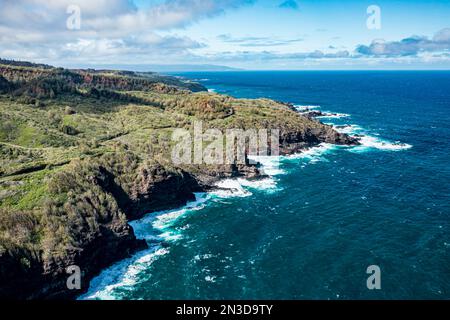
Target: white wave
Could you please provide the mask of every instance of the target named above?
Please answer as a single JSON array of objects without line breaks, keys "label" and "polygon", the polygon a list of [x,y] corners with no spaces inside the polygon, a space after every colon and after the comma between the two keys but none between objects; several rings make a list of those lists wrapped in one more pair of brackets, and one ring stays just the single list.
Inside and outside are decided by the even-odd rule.
[{"label": "white wave", "polygon": [[332,123],[328,123],[326,124],[332,125],[335,130],[341,133],[352,135],[361,133],[363,130],[363,128],[358,125],[354,124],[348,125],[336,125]]},{"label": "white wave", "polygon": [[299,153],[287,156],[285,157],[288,159],[306,159],[313,163],[320,161],[323,161],[327,160],[322,156],[333,150],[339,147],[337,146],[332,144],[326,143],[322,143],[317,146],[310,148]]},{"label": "white wave", "polygon": [[221,198],[236,197],[247,197],[252,195],[252,193],[245,189],[239,181],[238,179],[226,179],[218,182],[214,185],[219,189],[214,190],[212,193],[214,195]]},{"label": "white wave", "polygon": [[[329,111],[322,111],[323,115],[315,117],[315,118],[319,119],[336,118],[343,118],[352,116],[350,114],[340,113],[336,113]],[[307,114],[308,112],[316,110],[321,108],[321,106],[313,105],[293,105],[296,111],[300,113],[301,114]]]},{"label": "white wave", "polygon": [[241,197],[250,197],[253,193],[249,189],[271,192],[279,190],[276,181],[271,177],[267,177],[269,178],[251,180],[240,178],[232,179],[228,179],[222,180],[214,185],[218,188],[211,192],[212,196],[213,195],[220,198]]},{"label": "white wave", "polygon": [[[77,299],[82,300],[88,300],[97,299],[112,300],[116,298],[113,293],[116,288],[121,287],[131,287],[136,283],[139,273],[147,269],[155,260],[169,252],[167,248],[162,248],[158,245],[154,245],[149,248],[134,255],[130,258],[121,261],[102,271],[100,275],[91,280],[89,291]],[[195,193],[196,200],[179,209],[152,213],[139,220],[130,223],[134,230],[137,238],[155,241],[175,241],[181,238],[181,234],[171,228],[177,219],[186,214],[193,211],[199,210],[205,207],[205,203],[210,199],[210,195],[203,193]]]},{"label": "white wave", "polygon": [[392,142],[373,136],[374,135],[380,135],[375,133],[372,135],[367,133],[367,130],[359,126],[354,124],[348,125],[336,125],[332,123],[328,123],[333,126],[336,131],[347,134],[352,135],[357,135],[361,144],[360,146],[356,146],[349,149],[349,151],[354,152],[361,152],[366,151],[371,149],[375,149],[387,151],[397,151],[406,150],[412,148],[412,145],[399,142],[401,141]]},{"label": "white wave", "polygon": [[222,180],[216,183],[217,190],[212,192],[214,195],[222,198],[235,197],[247,197],[253,194],[247,189],[253,189],[269,191],[274,191],[279,190],[274,176],[286,173],[280,167],[281,163],[279,159],[283,158],[279,156],[249,156],[249,160],[252,162],[261,164],[260,170],[262,174],[269,176],[267,178],[259,179],[250,179],[238,178]]},{"label": "white wave", "polygon": [[154,216],[150,215],[149,216],[152,221],[152,227],[161,231],[164,231],[169,228],[173,226],[177,219],[185,215],[190,212],[200,210],[204,208],[206,203],[210,198],[208,194],[204,193],[195,193],[196,200],[188,203],[183,207],[179,209],[161,212],[161,213]]},{"label": "white wave", "polygon": [[[195,78],[191,80],[186,80],[189,82],[206,82],[211,80],[207,78]],[[183,77],[177,77],[176,75],[177,78],[184,79]]]},{"label": "white wave", "polygon": [[249,156],[249,160],[255,163],[260,163],[261,165],[260,170],[264,174],[270,176],[274,176],[278,175],[285,174],[285,171],[284,171],[280,168],[281,164],[280,159],[281,161],[281,157],[277,156]]},{"label": "white wave", "polygon": [[357,146],[351,149],[351,151],[359,152],[364,151],[369,148],[370,149],[375,149],[389,151],[397,151],[406,150],[412,148],[412,145],[404,143],[398,142],[400,141],[395,142],[391,142],[375,137],[368,135],[360,137],[361,146]]},{"label": "white wave", "polygon": [[351,116],[350,114],[340,113],[334,113],[330,112],[326,111],[328,112],[323,112],[323,114],[324,115],[315,117],[315,118],[320,119],[330,119],[334,118],[336,119],[349,117]]},{"label": "white wave", "polygon": [[207,90],[209,91],[208,92],[212,93],[216,93],[216,89],[211,88]]},{"label": "white wave", "polygon": [[270,191],[271,190],[273,191],[278,190],[276,181],[272,178],[258,179],[254,180],[240,179],[239,177],[238,181],[241,185],[241,186],[254,189]]},{"label": "white wave", "polygon": [[211,276],[207,275],[209,276],[205,276],[205,281],[214,283],[215,281],[216,283],[216,276]]},{"label": "white wave", "polygon": [[153,247],[153,248],[142,251],[130,258],[123,260],[104,270],[100,274],[100,275],[91,280],[89,289],[87,293],[79,297],[78,300],[113,300],[117,299],[113,292],[117,287],[132,287],[137,281],[138,274],[149,267],[157,258],[170,252],[166,249],[158,247]]},{"label": "white wave", "polygon": [[194,261],[198,261],[203,260],[210,259],[215,257],[215,255],[211,254],[205,254],[201,255],[198,255],[194,256]]},{"label": "white wave", "polygon": [[314,109],[319,109],[322,107],[315,105],[293,105],[296,110],[300,112],[302,112]]}]

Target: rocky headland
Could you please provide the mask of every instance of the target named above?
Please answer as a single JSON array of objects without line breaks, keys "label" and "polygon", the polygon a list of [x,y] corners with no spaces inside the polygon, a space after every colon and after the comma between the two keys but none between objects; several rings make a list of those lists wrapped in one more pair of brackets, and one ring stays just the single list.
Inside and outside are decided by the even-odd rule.
[{"label": "rocky headland", "polygon": [[[176,127],[191,130],[194,121],[203,121],[207,127],[220,129],[235,128],[263,128],[280,130],[280,151],[283,155],[296,153],[323,143],[343,145],[358,145],[358,139],[339,132],[315,119],[320,113],[301,114],[286,104],[266,99],[240,99],[208,92],[204,87],[198,84],[156,74],[108,70],[70,70],[29,63],[0,60],[0,298],[21,299],[73,299],[88,288],[90,280],[104,268],[147,246],[145,241],[136,238],[129,222],[149,213],[181,206],[194,198],[194,192],[210,191],[220,179],[238,177],[257,179],[261,176],[258,164],[202,165],[189,164],[176,166],[170,160],[171,134]],[[77,264],[82,271],[82,290],[68,290],[66,284],[67,276],[66,267]]]}]

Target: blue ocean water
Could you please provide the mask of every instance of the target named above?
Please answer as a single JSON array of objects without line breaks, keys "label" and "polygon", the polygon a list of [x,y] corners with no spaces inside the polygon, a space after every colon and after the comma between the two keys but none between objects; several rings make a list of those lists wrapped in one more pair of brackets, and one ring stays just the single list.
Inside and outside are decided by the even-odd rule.
[{"label": "blue ocean water", "polygon": [[[181,76],[200,81],[210,89],[237,97],[253,98],[264,97],[293,103],[299,106],[311,105],[344,115],[337,118],[323,118],[323,122],[349,126],[339,128],[344,131],[363,135],[363,147],[345,148],[325,145],[295,157],[283,158],[277,170],[265,163],[273,177],[258,183],[241,180],[223,182],[224,186],[234,187],[234,193],[198,194],[198,201],[179,209],[150,215],[133,223],[138,236],[152,243],[151,248],[113,266],[92,281],[90,290],[82,299],[357,299],[450,299],[450,72],[397,72],[391,71],[359,72],[216,72],[186,73]],[[366,269],[371,265],[378,265],[381,270],[381,290],[368,290]]]}]

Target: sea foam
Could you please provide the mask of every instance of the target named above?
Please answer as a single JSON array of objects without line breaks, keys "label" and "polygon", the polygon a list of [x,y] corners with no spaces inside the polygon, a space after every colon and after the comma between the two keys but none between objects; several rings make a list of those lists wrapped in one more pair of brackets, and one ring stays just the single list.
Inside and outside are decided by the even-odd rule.
[{"label": "sea foam", "polygon": [[148,268],[155,260],[169,252],[169,248],[162,248],[159,243],[167,242],[173,242],[182,239],[182,228],[176,228],[175,225],[180,218],[190,213],[203,209],[212,197],[226,198],[233,197],[245,197],[253,195],[250,189],[272,191],[277,190],[276,182],[272,176],[284,173],[279,167],[279,157],[255,157],[254,160],[262,164],[261,170],[269,177],[261,179],[249,180],[240,178],[234,179],[225,179],[215,183],[218,189],[209,193],[195,193],[196,200],[178,209],[152,213],[139,220],[130,223],[134,230],[137,238],[146,240],[150,243],[154,243],[151,248],[138,253],[132,257],[121,261],[102,271],[102,273],[91,281],[89,291],[80,297],[81,300],[100,299],[111,300],[120,298],[113,291],[118,288],[124,289],[131,288],[138,280],[139,274]]},{"label": "sea foam", "polygon": [[390,142],[386,140],[372,136],[368,135],[363,135],[360,139],[361,146],[356,146],[349,151],[355,152],[359,152],[364,151],[367,149],[375,149],[387,151],[399,151],[406,150],[412,148],[412,145],[404,143],[398,142],[400,141],[394,142]]},{"label": "sea foam", "polygon": [[342,125],[337,126],[331,123],[336,131],[341,133],[345,133],[351,135],[357,135],[361,144],[360,146],[356,146],[349,149],[349,151],[354,152],[363,152],[371,149],[375,149],[387,151],[399,151],[406,150],[412,148],[412,145],[399,142],[401,141],[392,142],[369,134],[367,130],[359,126],[354,124],[348,125]]},{"label": "sea foam", "polygon": [[350,117],[351,115],[343,113],[334,113],[326,111],[323,112],[324,115],[315,117],[315,118],[320,119],[337,119]]},{"label": "sea foam", "polygon": [[[139,274],[148,268],[158,258],[169,253],[169,248],[162,248],[159,243],[176,241],[182,238],[181,231],[174,227],[176,221],[187,214],[203,209],[211,198],[247,197],[252,195],[251,189],[273,191],[278,190],[276,176],[287,173],[280,167],[283,160],[305,159],[312,163],[327,160],[322,156],[340,147],[332,144],[323,143],[319,145],[290,156],[278,156],[252,157],[251,160],[261,163],[260,171],[269,177],[262,179],[249,180],[240,178],[236,179],[227,179],[220,181],[216,184],[218,189],[210,193],[196,193],[196,200],[179,209],[164,211],[150,214],[139,220],[131,223],[137,238],[144,239],[153,244],[147,249],[136,254],[132,257],[121,261],[102,271],[100,275],[92,280],[88,292],[80,297],[81,300],[98,299],[110,300],[120,298],[114,294],[114,290],[119,287],[132,290],[132,286],[138,281]],[[347,149],[353,152],[361,152],[371,149],[376,149],[390,151],[398,151],[411,148],[411,145],[398,142],[393,143],[370,135],[361,127],[354,124],[340,126],[330,123],[338,132],[359,136],[361,145]],[[321,106],[301,105],[295,105],[296,110],[301,113]],[[334,114],[317,118],[336,118],[349,117],[349,114]],[[205,281],[215,282],[215,278],[206,276]],[[209,92],[215,92],[211,88]]]},{"label": "sea foam", "polygon": [[170,252],[166,249],[155,245],[154,247],[147,249],[136,254],[132,257],[121,261],[106,269],[101,272],[100,275],[91,280],[89,289],[87,293],[79,297],[78,300],[116,300],[118,297],[114,294],[114,290],[119,287],[124,288],[131,288],[137,281],[138,274],[149,267],[157,258]]},{"label": "sea foam", "polygon": [[211,192],[214,196],[222,198],[235,197],[247,197],[252,195],[251,191],[246,190],[238,179],[225,179],[216,183],[215,185],[217,189]]},{"label": "sea foam", "polygon": [[[400,142],[400,141],[393,142],[371,135],[368,131],[356,124],[338,125],[332,122],[326,123],[327,124],[332,126],[336,131],[350,135],[357,136],[361,144],[360,146],[356,146],[348,149],[351,152],[363,152],[375,149],[386,151],[400,151],[409,149],[413,147],[412,145]],[[328,150],[333,149],[333,146],[321,144],[318,149],[312,148],[297,155],[291,156],[294,158],[310,157],[313,162],[324,160],[319,156]],[[333,119],[346,118],[351,116],[350,114],[340,113],[335,113],[328,111],[324,111],[325,116],[318,116],[317,119]],[[294,105],[299,113],[301,113],[319,107],[317,106]]]},{"label": "sea foam", "polygon": [[320,109],[321,107],[317,105],[296,105],[298,104],[292,106],[299,112],[302,112],[314,109]]},{"label": "sea foam", "polygon": [[275,176],[285,174],[285,171],[281,169],[281,160],[282,158],[278,156],[249,156],[249,160],[250,160],[261,165],[259,169],[264,174],[270,176]]},{"label": "sea foam", "polygon": [[309,162],[313,163],[321,161],[327,161],[323,156],[331,151],[335,150],[338,146],[332,144],[326,143],[321,143],[321,144],[303,151],[302,152],[287,156],[284,158],[292,160],[301,159],[309,160]]},{"label": "sea foam", "polygon": [[169,249],[161,247],[160,243],[165,242],[172,242],[180,239],[181,235],[173,226],[179,218],[195,211],[203,209],[210,198],[210,195],[203,193],[195,193],[196,200],[189,203],[182,208],[152,213],[139,220],[130,223],[134,230],[137,238],[149,241],[150,248],[137,253],[130,258],[121,261],[102,271],[100,275],[91,280],[88,292],[77,299],[82,300],[92,300],[96,299],[107,300],[112,300],[120,298],[114,294],[114,290],[120,287],[123,289],[131,288],[138,280],[139,275],[142,271],[147,270],[152,263],[160,257],[169,253]]}]

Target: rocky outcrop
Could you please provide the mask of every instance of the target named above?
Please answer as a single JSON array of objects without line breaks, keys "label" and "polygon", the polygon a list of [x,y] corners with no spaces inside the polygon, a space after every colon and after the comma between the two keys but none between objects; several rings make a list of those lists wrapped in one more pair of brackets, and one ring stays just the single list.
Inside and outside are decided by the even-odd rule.
[{"label": "rocky outcrop", "polygon": [[[135,181],[130,189],[130,194],[125,195],[116,189],[113,193],[116,199],[120,199],[119,204],[127,214],[129,220],[141,219],[144,215],[154,212],[171,209],[185,205],[189,201],[195,200],[194,192],[204,192],[214,188],[214,184],[218,181],[225,178],[239,177],[254,178],[259,176],[259,171],[255,165],[246,164],[238,165],[223,165],[198,168],[191,173],[183,170],[169,171],[159,164],[151,166],[144,166],[140,168]],[[115,188],[110,186],[111,191]]]},{"label": "rocky outcrop", "polygon": [[85,243],[81,252],[78,250],[69,250],[64,257],[48,259],[44,262],[42,272],[40,276],[37,275],[30,280],[35,281],[39,279],[43,280],[39,289],[25,298],[30,299],[38,298],[53,299],[69,299],[77,297],[81,292],[78,290],[69,290],[66,283],[69,275],[66,271],[66,267],[74,265],[79,266],[82,272],[81,281],[81,285],[82,291],[88,290],[91,279],[99,273],[102,269],[106,268],[115,262],[128,257],[135,252],[147,248],[146,242],[136,238],[132,229],[128,224],[116,220],[105,225],[100,228],[100,232],[94,235]]},{"label": "rocky outcrop", "polygon": [[[0,298],[21,299],[68,299],[75,298],[88,289],[90,280],[102,270],[115,262],[125,258],[136,251],[146,248],[146,242],[136,238],[132,229],[127,221],[138,219],[151,212],[170,209],[184,205],[188,201],[195,199],[194,192],[205,191],[213,187],[213,183],[222,178],[238,176],[256,177],[259,173],[255,166],[245,165],[220,166],[205,170],[196,176],[180,169],[168,169],[159,164],[145,164],[137,167],[137,172],[133,173],[133,159],[128,159],[127,172],[121,172],[105,163],[99,165],[83,162],[75,166],[70,172],[62,173],[55,177],[54,185],[70,198],[61,205],[51,204],[44,210],[44,215],[58,230],[59,217],[64,217],[64,226],[72,228],[66,231],[70,236],[69,242],[62,245],[62,252],[58,252],[59,244],[58,235],[52,236],[45,241],[54,244],[43,251],[17,252],[9,251],[0,253]],[[82,290],[69,290],[66,285],[68,275],[66,268],[73,265],[79,266],[82,272]],[[131,180],[124,180],[118,174],[130,174]],[[121,212],[125,213],[127,219],[122,219]]]},{"label": "rocky outcrop", "polygon": [[0,93],[8,93],[12,89],[12,85],[2,76],[0,76]]},{"label": "rocky outcrop", "polygon": [[86,290],[89,286],[89,281],[102,270],[118,260],[126,258],[135,251],[146,248],[145,241],[136,239],[130,226],[119,219],[114,219],[101,225],[95,233],[85,229],[80,235],[80,245],[76,248],[70,248],[62,255],[50,255],[46,257],[40,252],[23,251],[19,252],[0,252],[0,299],[71,299],[80,294],[80,290],[68,290],[66,282],[69,275],[66,271],[66,267],[75,265],[81,268],[81,289]]},{"label": "rocky outcrop", "polygon": [[[146,241],[136,239],[133,230],[128,224],[113,195],[115,183],[113,175],[104,168],[86,162],[75,166],[72,171],[61,172],[52,179],[55,186],[49,186],[50,189],[59,188],[53,191],[54,197],[58,197],[58,193],[66,198],[65,200],[48,200],[40,210],[40,220],[26,223],[17,219],[28,215],[13,211],[11,215],[2,215],[2,224],[6,224],[9,231],[18,230],[9,238],[2,239],[0,255],[0,299],[50,299],[73,298],[80,294],[80,290],[68,290],[66,283],[69,276],[65,268],[75,265],[81,268],[81,289],[87,290],[90,280],[102,270],[118,260],[126,258],[135,251],[146,248]],[[20,244],[27,238],[34,243],[34,247],[24,247]],[[39,240],[39,245],[35,242]]]},{"label": "rocky outcrop", "polygon": [[146,167],[140,168],[135,184],[132,186],[129,201],[126,205],[129,219],[133,220],[140,218],[145,214],[157,211],[164,210],[184,205],[188,201],[195,199],[194,192],[199,192],[203,190],[193,176],[186,172],[181,171],[175,173],[166,171],[160,164],[152,167]]},{"label": "rocky outcrop", "polygon": [[[93,216],[98,226],[94,228],[87,221],[73,222],[77,224],[71,232],[75,246],[65,246],[66,250],[63,254],[49,255],[40,252],[36,255],[20,253],[14,254],[0,253],[0,298],[27,299],[70,299],[78,296],[89,287],[89,281],[102,270],[115,262],[125,258],[136,251],[146,248],[145,241],[136,239],[133,231],[126,221],[120,218],[119,212],[124,211],[128,221],[141,218],[148,213],[178,207],[195,198],[193,193],[208,190],[214,188],[214,183],[223,178],[237,177],[256,178],[261,175],[256,165],[227,165],[205,168],[193,174],[180,170],[174,171],[157,164],[139,168],[130,186],[121,185],[115,171],[102,166],[94,166],[95,172],[90,169],[89,174],[81,176],[93,189],[64,204],[62,211],[54,209],[50,215],[64,215],[72,212],[80,212],[82,217]],[[282,153],[290,153],[304,146],[304,142],[295,142],[306,138],[310,145],[322,140],[326,141],[347,143],[346,137],[331,132],[320,132],[317,137],[312,131],[308,137],[293,135],[283,137]],[[78,265],[82,272],[82,290],[69,290],[66,285],[67,277],[66,268],[72,265]],[[106,194],[104,202],[98,200],[96,196]],[[28,256],[27,263],[23,263],[23,256]],[[99,212],[107,210],[106,217]],[[88,204],[79,207],[80,202]]]},{"label": "rocky outcrop", "polygon": [[318,128],[312,128],[305,131],[284,133],[280,138],[280,154],[291,154],[300,152],[305,149],[316,146],[321,143],[327,143],[341,145],[355,146],[360,144],[357,138],[338,132],[330,126],[323,125]]},{"label": "rocky outcrop", "polygon": [[[138,145],[140,141],[113,139],[99,156],[83,152],[83,157],[72,158],[58,164],[58,170],[52,171],[41,180],[45,188],[37,199],[28,199],[31,203],[30,209],[21,212],[15,207],[9,207],[3,213],[0,208],[0,298],[30,299],[35,298],[74,298],[83,292],[66,288],[67,266],[78,265],[82,272],[82,290],[87,290],[90,280],[104,268],[136,251],[146,247],[146,242],[136,238],[128,222],[140,218],[147,213],[179,207],[194,199],[194,192],[207,191],[215,187],[215,183],[220,179],[237,177],[256,178],[262,176],[257,166],[249,163],[222,165],[181,165],[175,168],[166,155],[170,145],[164,136],[155,135],[149,146],[161,144],[161,148],[150,156],[147,149]],[[184,94],[186,87],[179,85],[181,80],[152,74],[138,74],[133,72],[82,70],[69,70],[12,65],[2,66],[0,60],[0,90],[14,84],[19,86],[18,94],[49,97],[80,88],[88,88],[81,97],[89,97],[84,102],[88,103],[95,98],[107,98],[113,101],[130,99],[122,92],[113,90],[153,90],[166,98],[167,108],[155,108],[147,118],[168,115],[176,118],[182,114],[188,116],[189,120],[202,119],[209,123],[222,124],[224,129],[234,126],[241,128],[280,128],[280,151],[282,155],[294,153],[324,142],[342,145],[358,145],[358,139],[336,132],[333,128],[294,113],[290,104],[276,105],[270,101],[241,101],[220,95],[202,94],[194,95]],[[45,164],[38,162],[13,173],[19,175],[51,168]],[[59,130],[75,139],[84,135],[65,124]],[[70,116],[80,111],[65,108],[65,115]],[[270,105],[261,113],[259,109],[263,103]],[[163,129],[174,128],[170,120]],[[152,133],[160,133],[155,125]],[[275,117],[266,117],[270,113],[274,113]],[[149,134],[146,127],[142,134]],[[180,124],[186,124],[182,118]]]},{"label": "rocky outcrop", "polygon": [[322,112],[324,111],[317,110],[305,109],[304,111],[300,112],[300,114],[310,119],[315,119],[319,117],[340,117],[347,116],[338,113]]}]

